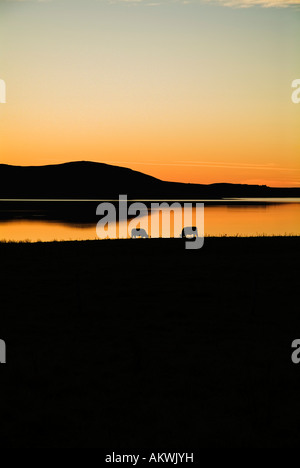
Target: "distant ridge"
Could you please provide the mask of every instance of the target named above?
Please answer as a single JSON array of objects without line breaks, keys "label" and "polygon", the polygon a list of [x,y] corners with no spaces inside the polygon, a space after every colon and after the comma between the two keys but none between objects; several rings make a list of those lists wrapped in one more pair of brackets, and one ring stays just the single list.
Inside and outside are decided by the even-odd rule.
[{"label": "distant ridge", "polygon": [[0,199],[7,199],[118,199],[120,194],[125,194],[132,199],[194,199],[209,198],[214,199],[223,198],[272,197],[300,197],[300,188],[274,188],[265,186],[221,183],[207,185],[167,182],[128,168],[90,161],[77,161],[60,164],[40,166],[16,166],[0,164]]}]

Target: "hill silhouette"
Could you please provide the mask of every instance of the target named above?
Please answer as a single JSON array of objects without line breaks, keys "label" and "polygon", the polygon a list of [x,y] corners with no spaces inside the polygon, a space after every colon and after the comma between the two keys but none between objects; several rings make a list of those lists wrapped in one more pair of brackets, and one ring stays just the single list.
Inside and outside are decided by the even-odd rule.
[{"label": "hill silhouette", "polygon": [[275,188],[264,186],[239,184],[219,183],[207,185],[201,184],[191,184],[175,182],[167,182],[131,169],[102,163],[85,161],[75,161],[56,165],[34,166],[16,166],[0,164],[0,199],[42,199],[46,198],[55,199],[118,199],[120,194],[127,194],[129,198],[177,199],[222,198],[265,197],[300,197],[300,188]]}]

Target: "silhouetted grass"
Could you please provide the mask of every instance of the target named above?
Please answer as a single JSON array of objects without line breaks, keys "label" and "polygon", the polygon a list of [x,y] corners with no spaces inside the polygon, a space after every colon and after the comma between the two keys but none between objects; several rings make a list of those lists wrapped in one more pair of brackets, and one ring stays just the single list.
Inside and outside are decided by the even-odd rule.
[{"label": "silhouetted grass", "polygon": [[[180,239],[178,238],[172,238],[168,239],[164,238],[153,238],[152,239],[150,235],[148,239],[103,239],[98,238],[85,240],[80,239],[70,240],[65,239],[65,240],[54,239],[50,241],[43,241],[39,240],[35,241],[28,239],[18,241],[9,239],[0,239],[0,243],[13,243],[20,244],[34,243],[38,243],[69,242],[82,242],[107,241],[119,241],[130,240],[139,241],[143,240],[143,241],[151,239],[155,241],[159,240],[166,241],[172,241]],[[231,235],[223,234],[218,236],[210,235],[205,235],[204,239],[208,238],[212,239],[227,238],[241,238],[245,239],[254,238],[286,238],[284,237],[293,238],[299,238],[300,235],[296,235],[292,233],[286,233],[283,235],[274,234],[272,235],[265,234],[259,235],[253,235],[245,236],[241,234],[237,233],[236,235]]]},{"label": "silhouetted grass", "polygon": [[291,362],[291,342],[300,335],[299,298],[299,268],[300,260],[299,237],[226,238],[205,238],[204,248],[197,250],[184,250],[184,240],[176,239],[126,240],[36,243],[0,243],[1,268],[0,279],[1,306],[0,337],[7,342],[7,364],[0,367],[0,445],[6,447],[94,447],[168,449],[215,447],[298,447],[300,437],[299,368]]}]

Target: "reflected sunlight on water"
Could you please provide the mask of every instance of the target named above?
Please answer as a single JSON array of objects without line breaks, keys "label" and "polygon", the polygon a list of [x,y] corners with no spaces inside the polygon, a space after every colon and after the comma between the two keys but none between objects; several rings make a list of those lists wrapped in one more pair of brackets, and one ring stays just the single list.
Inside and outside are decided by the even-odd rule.
[{"label": "reflected sunlight on water", "polygon": [[[205,205],[204,212],[204,230],[205,236],[247,236],[300,235],[300,199],[298,202],[282,203],[250,204],[238,204]],[[13,219],[0,222],[0,240],[10,241],[25,241],[80,240],[91,240],[98,239],[95,224],[78,224],[37,219]],[[159,212],[152,212],[152,214],[145,212],[141,220],[141,227],[145,227],[150,236],[153,225],[159,215]],[[175,225],[171,229],[171,237],[178,237],[183,227],[181,216],[177,211]],[[161,221],[159,232],[154,237],[168,237],[168,233],[161,228]],[[116,228],[124,232],[124,220],[116,224]],[[195,208],[193,208],[193,224],[195,224]],[[132,219],[127,222],[130,233]],[[197,226],[201,236],[201,227],[198,222]]]}]

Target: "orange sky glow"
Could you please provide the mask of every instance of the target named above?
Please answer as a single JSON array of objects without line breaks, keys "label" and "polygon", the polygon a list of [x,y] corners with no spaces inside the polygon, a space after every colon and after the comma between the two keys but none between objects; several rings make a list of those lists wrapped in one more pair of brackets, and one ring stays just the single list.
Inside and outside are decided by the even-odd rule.
[{"label": "orange sky glow", "polygon": [[7,88],[7,103],[0,106],[0,163],[19,165],[45,165],[80,160],[98,161],[132,168],[165,180],[198,183],[228,182],[292,187],[300,186],[300,141],[299,136],[300,106],[291,102],[291,82],[300,76],[298,54],[300,43],[300,11],[296,8],[231,8],[198,1],[191,4],[164,2],[150,7],[148,3],[79,1],[54,0],[47,2],[15,2],[11,0],[0,5],[0,49],[1,59],[0,78],[5,80]]}]

